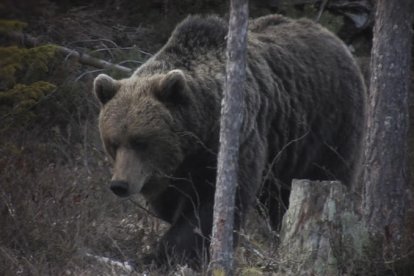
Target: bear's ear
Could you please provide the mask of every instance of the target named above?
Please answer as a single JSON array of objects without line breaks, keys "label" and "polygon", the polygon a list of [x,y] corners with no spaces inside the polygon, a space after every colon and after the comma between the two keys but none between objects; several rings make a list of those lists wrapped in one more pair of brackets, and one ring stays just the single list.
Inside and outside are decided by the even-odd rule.
[{"label": "bear's ear", "polygon": [[164,102],[183,103],[186,99],[185,95],[187,88],[187,84],[186,77],[183,71],[178,69],[169,71],[161,80],[159,87],[159,91],[157,91],[157,97],[160,101]]},{"label": "bear's ear", "polygon": [[102,105],[105,105],[108,101],[112,99],[118,90],[119,88],[119,82],[113,79],[109,76],[105,74],[100,74],[95,78],[94,83],[94,93],[95,95]]}]

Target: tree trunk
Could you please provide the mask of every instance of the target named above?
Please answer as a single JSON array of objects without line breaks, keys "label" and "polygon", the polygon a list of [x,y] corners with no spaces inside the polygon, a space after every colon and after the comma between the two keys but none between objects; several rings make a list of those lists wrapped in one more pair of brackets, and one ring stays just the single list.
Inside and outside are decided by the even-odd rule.
[{"label": "tree trunk", "polygon": [[214,212],[211,247],[211,263],[210,265],[213,275],[228,275],[232,274],[233,268],[233,235],[235,200],[235,195],[238,178],[239,139],[241,126],[243,119],[243,104],[245,85],[246,52],[247,36],[248,14],[248,0],[231,0],[230,13],[229,29],[227,45],[227,70],[225,87],[221,113],[220,138],[220,148],[218,158],[218,166],[214,208]]},{"label": "tree trunk", "polygon": [[408,179],[407,172],[408,97],[409,73],[411,54],[411,24],[412,10],[410,6],[413,0],[401,0],[397,1],[383,0],[378,0],[375,18],[373,45],[371,57],[371,72],[365,153],[363,180],[364,189],[363,196],[363,207],[365,220],[372,233],[383,238],[386,259],[392,257],[399,249],[404,227],[404,217],[407,204]]}]

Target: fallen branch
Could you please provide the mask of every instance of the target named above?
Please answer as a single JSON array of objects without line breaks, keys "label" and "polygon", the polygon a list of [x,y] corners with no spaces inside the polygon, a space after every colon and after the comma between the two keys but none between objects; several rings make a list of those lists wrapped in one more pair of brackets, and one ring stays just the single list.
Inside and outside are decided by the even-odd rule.
[{"label": "fallen branch", "polygon": [[[67,58],[75,58],[78,62],[82,64],[92,66],[101,69],[110,69],[119,71],[125,73],[129,74],[133,72],[133,69],[118,64],[114,64],[101,59],[96,58],[84,53],[74,50],[68,48],[63,46],[52,44],[58,51],[67,56]],[[24,33],[14,32],[8,32],[6,33],[1,33],[0,35],[5,36],[17,42],[21,45],[25,47],[34,47],[43,44],[40,40],[34,37]]]}]

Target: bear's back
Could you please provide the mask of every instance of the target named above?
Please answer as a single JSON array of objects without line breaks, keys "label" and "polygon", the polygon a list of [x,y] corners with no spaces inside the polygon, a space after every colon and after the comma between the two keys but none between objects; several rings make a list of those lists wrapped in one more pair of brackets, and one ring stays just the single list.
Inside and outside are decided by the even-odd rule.
[{"label": "bear's back", "polygon": [[[268,164],[274,163],[277,155],[277,165],[273,167],[275,175],[289,184],[292,178],[329,179],[338,179],[348,183],[352,181],[353,171],[360,157],[361,139],[363,132],[365,100],[365,87],[361,73],[346,45],[333,34],[323,27],[307,19],[293,20],[277,15],[269,15],[252,21],[249,28],[248,61],[248,85],[246,105],[249,115],[244,118],[252,118],[248,124],[257,127],[261,137],[267,137],[266,143],[268,147]],[[254,131],[250,126],[250,131]]]}]

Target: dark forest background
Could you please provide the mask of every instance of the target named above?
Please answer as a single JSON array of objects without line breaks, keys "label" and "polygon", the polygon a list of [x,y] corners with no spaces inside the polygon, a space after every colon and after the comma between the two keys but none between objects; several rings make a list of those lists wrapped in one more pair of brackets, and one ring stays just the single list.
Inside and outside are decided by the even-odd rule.
[{"label": "dark forest background", "polygon": [[[106,184],[110,178],[110,164],[102,149],[97,128],[98,104],[91,93],[93,77],[103,72],[117,78],[125,77],[129,75],[114,69],[102,69],[83,64],[75,56],[62,53],[53,45],[60,45],[88,55],[133,69],[141,65],[165,43],[175,25],[189,14],[218,14],[227,17],[229,1],[213,0],[156,0],[150,1],[104,0],[86,1],[68,0],[0,0],[0,275],[112,275],[129,274],[128,269],[100,257],[121,261],[132,260],[149,251],[164,230],[166,226],[140,208],[140,199],[120,200],[110,193]],[[277,12],[292,17],[307,17],[317,20],[344,40],[358,59],[364,72],[368,76],[373,20],[372,1],[333,0],[328,2],[315,0],[271,1],[250,0],[250,17],[255,17]],[[277,234],[270,231],[266,221],[253,214],[237,251],[239,275],[260,275],[276,273],[284,258],[276,255]],[[27,34],[37,39],[35,44],[27,45],[24,40],[15,38],[12,33]],[[171,266],[170,275],[186,275],[186,268]],[[414,157],[414,134],[410,126],[410,161]],[[139,269],[137,273],[165,274],[148,267]],[[414,241],[414,220],[408,228]],[[413,100],[409,112],[414,113]],[[411,208],[408,215],[414,214]]]}]

